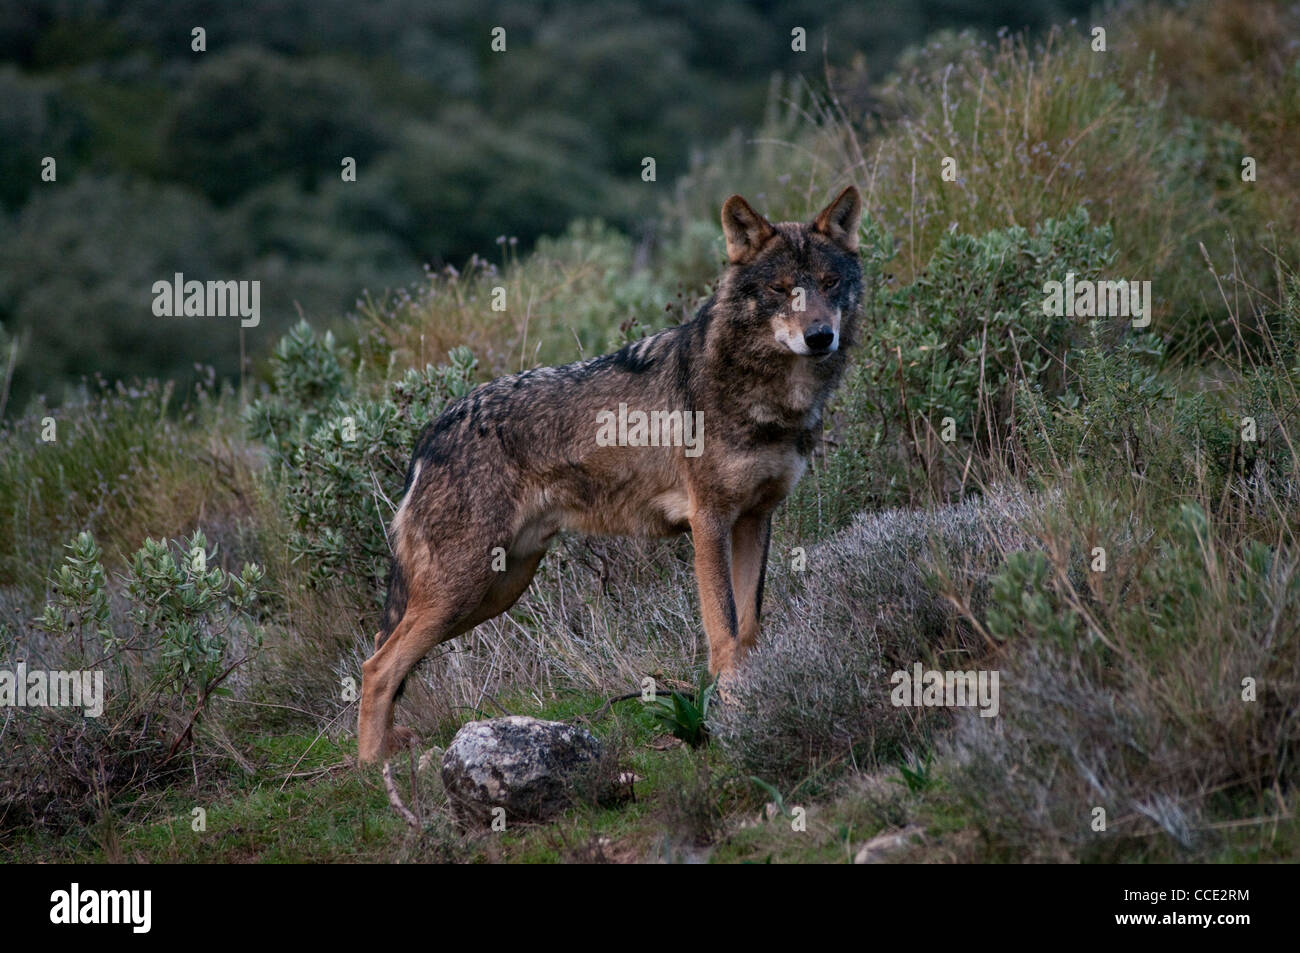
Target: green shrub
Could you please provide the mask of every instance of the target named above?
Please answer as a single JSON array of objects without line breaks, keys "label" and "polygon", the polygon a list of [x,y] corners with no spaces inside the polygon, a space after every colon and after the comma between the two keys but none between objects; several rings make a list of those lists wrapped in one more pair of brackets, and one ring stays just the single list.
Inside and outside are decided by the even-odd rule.
[{"label": "green shrub", "polygon": [[[204,534],[198,530],[190,537],[176,542],[179,558],[165,541],[147,540],[132,558],[127,589],[133,606],[132,617],[138,632],[157,647],[158,655],[153,674],[167,692],[201,707],[213,688],[237,665],[248,659],[261,641],[251,613],[264,573],[257,564],[246,564],[238,576],[209,563],[217,556],[215,547],[209,552]],[[241,658],[231,662],[232,636],[238,633],[245,635]]]},{"label": "green shrub", "polygon": [[[994,860],[1101,861],[1214,857],[1221,839],[1213,818],[1254,816],[1277,809],[1274,792],[1292,789],[1300,738],[1293,707],[1300,684],[1300,574],[1294,548],[1239,538],[1236,526],[1193,501],[1117,506],[1100,519],[1097,501],[1112,494],[1111,488],[1091,488],[1081,481],[1029,531],[1040,551],[1013,556],[994,582],[987,625],[1003,641],[1001,707],[997,726],[960,712],[955,731],[941,746],[957,767],[951,781]],[[1105,544],[1109,564],[1104,572],[1089,572],[1085,555],[1098,541]],[[1095,808],[1106,810],[1106,830],[1093,829]]]},{"label": "green shrub", "polygon": [[1052,640],[1060,644],[1073,644],[1078,632],[1080,619],[1067,611],[1045,586],[1050,565],[1042,552],[1022,551],[1009,554],[1004,565],[992,578],[986,625],[991,636],[1003,642],[1021,637]]},{"label": "green shrub", "polygon": [[[101,550],[90,533],[83,532],[67,545],[67,558],[50,581],[51,596],[36,624],[49,638],[27,637],[18,656],[32,669],[103,671],[103,711],[92,717],[73,707],[15,708],[0,755],[0,830],[12,824],[58,827],[87,820],[128,787],[138,792],[178,770],[177,753],[190,748],[197,725],[261,646],[261,630],[254,612],[264,574],[256,564],[245,564],[237,575],[215,565],[216,554],[200,531],[173,542],[146,540],[115,586],[101,563]],[[21,647],[4,645],[7,663]]]},{"label": "green shrub", "polygon": [[[863,224],[862,260],[868,286],[855,358],[829,413],[836,444],[788,505],[787,528],[811,539],[843,526],[862,508],[949,497],[956,488],[944,479],[945,456],[972,448],[986,454],[1001,447],[1007,436],[1017,383],[1049,395],[1064,393],[1067,374],[1082,336],[1082,322],[1074,317],[1044,315],[1044,284],[1073,272],[1077,279],[1096,278],[1115,259],[1109,227],[1093,228],[1082,207],[1062,219],[1046,221],[1031,231],[1017,226],[980,235],[945,234],[925,271],[903,288],[892,288],[886,274],[895,255],[893,239],[873,220]],[[941,450],[946,417],[954,439],[948,451]]]},{"label": "green shrub", "polygon": [[1047,219],[1032,231],[1017,226],[980,235],[946,234],[921,278],[897,292],[881,291],[865,322],[873,330],[860,371],[882,405],[879,412],[901,426],[914,419],[938,431],[941,417],[953,417],[957,433],[967,439],[980,439],[989,427],[1000,431],[1010,408],[1012,389],[1017,381],[1026,380],[1050,392],[1061,390],[1068,358],[1079,337],[1079,318],[1044,315],[1044,283],[1073,272],[1078,280],[1098,277],[1114,259],[1110,227],[1092,228],[1086,209],[1080,208],[1061,220]]},{"label": "green shrub", "polygon": [[43,628],[67,638],[76,637],[78,654],[84,655],[87,630],[111,652],[115,649],[115,637],[109,623],[109,591],[101,560],[102,552],[90,532],[81,532],[67,547],[69,553],[51,581],[52,597],[45,607],[41,622]]},{"label": "green shrub", "polygon": [[[255,564],[245,564],[238,576],[210,563],[217,556],[200,530],[171,544],[149,539],[137,550],[123,579],[131,608],[125,621],[110,617],[110,589],[100,558],[101,552],[91,533],[83,532],[67,546],[67,560],[51,581],[52,596],[40,619],[41,627],[64,641],[77,640],[76,658],[86,660],[87,630],[99,642],[95,653],[105,661],[117,664],[130,691],[130,670],[140,667],[123,655],[127,652],[146,663],[149,688],[142,695],[170,697],[179,709],[198,712],[214,688],[257,649],[261,638],[252,613],[264,572]],[[242,656],[231,663],[232,648]]]},{"label": "green shrub", "polygon": [[338,344],[330,330],[319,336],[304,319],[283,336],[271,354],[270,365],[272,375],[271,396],[258,398],[250,402],[242,414],[250,437],[262,441],[279,453],[285,454],[313,432],[336,402],[351,395],[351,379],[344,367],[350,356],[347,349]]},{"label": "green shrub", "polygon": [[303,566],[303,578],[310,587],[337,587],[357,593],[361,606],[376,610],[383,600],[383,586],[390,555],[385,529],[402,491],[407,466],[418,432],[450,402],[471,390],[476,361],[465,347],[450,351],[447,364],[410,370],[387,386],[379,398],[354,396],[342,367],[349,356],[328,333],[318,337],[306,324],[300,324],[276,347],[271,394],[250,406],[244,418],[251,434],[265,441],[273,456],[268,475],[290,527],[288,549]]}]

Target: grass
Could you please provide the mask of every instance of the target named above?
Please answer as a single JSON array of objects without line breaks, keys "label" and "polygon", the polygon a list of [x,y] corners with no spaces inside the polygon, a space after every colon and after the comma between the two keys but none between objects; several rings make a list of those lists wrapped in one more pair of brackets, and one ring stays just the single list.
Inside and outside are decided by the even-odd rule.
[{"label": "grass", "polygon": [[[236,434],[234,395],[206,384],[191,396],[176,395],[172,387],[151,381],[136,385],[96,383],[87,387],[82,400],[50,412],[37,409],[4,424],[0,436],[7,451],[0,458],[0,515],[4,528],[0,550],[0,591],[22,596],[27,603],[44,595],[44,584],[61,558],[62,545],[85,528],[106,541],[109,558],[118,565],[148,536],[189,533],[201,519],[225,549],[239,549],[240,521],[247,519],[255,492],[255,462]],[[201,484],[193,479],[199,466],[209,476]]]},{"label": "grass", "polygon": [[[594,729],[599,737],[619,736],[628,747],[623,769],[637,775],[634,800],[611,807],[577,805],[551,825],[515,825],[501,833],[470,835],[464,840],[451,833],[449,817],[437,808],[425,839],[414,837],[391,810],[377,772],[359,773],[350,764],[356,744],[304,733],[251,736],[245,752],[252,772],[229,771],[200,791],[167,791],[147,801],[117,804],[79,837],[52,838],[38,833],[16,839],[8,858],[15,861],[197,863],[287,862],[300,863],[386,862],[397,856],[414,861],[438,856],[454,840],[453,859],[465,862],[502,861],[535,862],[593,858],[600,851],[609,859],[638,859],[654,849],[666,833],[658,829],[659,803],[693,764],[718,757],[670,743],[634,701],[614,708]],[[602,708],[602,696],[590,694],[559,697],[543,708],[516,707],[515,699],[504,699],[512,712],[557,720],[573,719]],[[440,794],[437,756],[421,774],[422,797]],[[206,831],[192,830],[194,808],[206,810]],[[405,783],[406,763],[397,759],[397,776]],[[435,735],[433,741],[450,742],[451,730]]]}]

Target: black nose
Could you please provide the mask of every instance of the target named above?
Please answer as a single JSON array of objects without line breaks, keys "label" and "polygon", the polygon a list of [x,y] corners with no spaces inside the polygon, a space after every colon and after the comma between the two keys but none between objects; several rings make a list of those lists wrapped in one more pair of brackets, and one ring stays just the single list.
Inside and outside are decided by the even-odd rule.
[{"label": "black nose", "polygon": [[809,327],[804,334],[804,340],[810,351],[817,352],[829,350],[834,340],[835,334],[831,327],[824,324]]}]

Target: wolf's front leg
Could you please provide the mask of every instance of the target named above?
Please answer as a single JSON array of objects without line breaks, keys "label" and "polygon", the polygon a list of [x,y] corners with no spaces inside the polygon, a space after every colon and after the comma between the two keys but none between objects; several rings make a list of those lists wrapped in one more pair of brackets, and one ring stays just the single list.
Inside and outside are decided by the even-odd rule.
[{"label": "wolf's front leg", "polygon": [[692,533],[695,550],[695,566],[702,615],[710,650],[709,671],[714,676],[730,670],[734,664],[737,649],[738,621],[733,591],[731,566],[732,552],[731,541],[732,519],[720,514],[704,512],[695,514],[691,521]]},{"label": "wolf's front leg", "polygon": [[738,610],[737,661],[757,642],[771,529],[771,513],[753,512],[744,514],[737,520],[732,531],[732,580],[734,596]]}]

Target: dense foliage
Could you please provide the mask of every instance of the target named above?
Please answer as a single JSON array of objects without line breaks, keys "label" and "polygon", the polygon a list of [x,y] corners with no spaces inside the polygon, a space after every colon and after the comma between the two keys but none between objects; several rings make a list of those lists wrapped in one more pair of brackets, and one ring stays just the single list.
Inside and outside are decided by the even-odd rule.
[{"label": "dense foliage", "polygon": [[[900,49],[937,25],[1042,27],[1066,11],[1086,8],[1079,0],[1040,0],[1011,7],[966,0],[911,4],[870,13],[850,1],[682,4],[645,0],[598,4],[391,0],[214,4],[191,0],[0,0],[0,348],[19,341],[10,410],[40,392],[57,402],[82,375],[187,377],[197,362],[237,376],[241,342],[237,326],[207,319],[159,322],[148,308],[151,283],[180,272],[191,278],[261,280],[263,324],[245,335],[244,351],[262,355],[302,311],[330,321],[363,294],[406,285],[421,262],[458,264],[507,235],[529,247],[538,236],[560,233],[572,219],[598,217],[627,228],[657,204],[699,153],[732,129],[751,129],[761,120],[774,75],[823,84],[823,57],[840,64],[859,54],[878,77]],[[57,183],[41,181],[41,161],[56,159]],[[342,181],[343,157],[356,159],[356,181]],[[791,50],[793,29],[806,30],[806,53]],[[656,182],[640,178],[646,156],[656,159]],[[505,51],[492,50],[492,29],[505,29]],[[192,50],[194,28],[205,30],[205,52]]]}]

